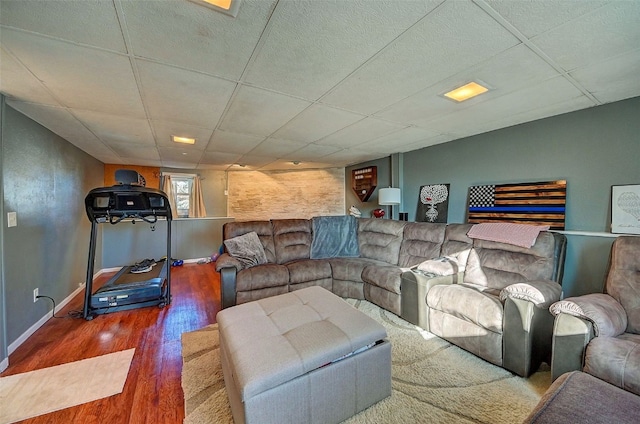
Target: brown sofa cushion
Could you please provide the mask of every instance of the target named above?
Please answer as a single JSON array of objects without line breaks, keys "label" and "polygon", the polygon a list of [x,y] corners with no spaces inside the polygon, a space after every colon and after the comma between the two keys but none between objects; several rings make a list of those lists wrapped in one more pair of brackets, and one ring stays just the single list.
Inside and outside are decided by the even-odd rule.
[{"label": "brown sofa cushion", "polygon": [[311,235],[311,224],[309,220],[305,219],[283,219],[279,220],[272,220],[273,236],[277,263],[282,264],[301,259],[309,259],[310,255]]},{"label": "brown sofa cushion", "polygon": [[361,257],[381,261],[393,265],[398,265],[398,261],[400,248],[403,237],[403,232],[406,222],[371,218],[369,219],[358,219],[358,238],[360,254]]},{"label": "brown sofa cushion", "polygon": [[611,264],[606,283],[606,292],[618,301],[623,307],[627,315],[627,325],[626,332],[640,334],[640,236],[622,236],[615,240],[612,250]]}]

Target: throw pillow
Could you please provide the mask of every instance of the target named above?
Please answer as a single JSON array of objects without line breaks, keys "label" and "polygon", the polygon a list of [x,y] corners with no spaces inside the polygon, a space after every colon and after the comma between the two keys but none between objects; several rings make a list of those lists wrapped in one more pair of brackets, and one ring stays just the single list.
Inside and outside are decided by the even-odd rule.
[{"label": "throw pillow", "polygon": [[244,268],[248,268],[254,266],[267,263],[267,260],[264,248],[256,232],[255,231],[239,236],[225,240],[224,244],[229,254],[235,258],[243,264]]}]

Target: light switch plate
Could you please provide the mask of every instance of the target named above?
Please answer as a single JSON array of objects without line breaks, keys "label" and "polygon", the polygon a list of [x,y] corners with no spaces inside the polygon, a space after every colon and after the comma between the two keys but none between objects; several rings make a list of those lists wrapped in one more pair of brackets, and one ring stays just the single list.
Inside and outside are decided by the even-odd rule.
[{"label": "light switch plate", "polygon": [[17,213],[15,212],[8,212],[7,215],[7,221],[8,227],[16,227],[17,225]]}]

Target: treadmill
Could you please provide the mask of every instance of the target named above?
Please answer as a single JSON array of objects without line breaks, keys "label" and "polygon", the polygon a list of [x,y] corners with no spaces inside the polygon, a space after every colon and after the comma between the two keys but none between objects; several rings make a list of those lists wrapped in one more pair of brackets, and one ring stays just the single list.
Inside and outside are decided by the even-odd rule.
[{"label": "treadmill", "polygon": [[[109,187],[95,188],[88,193],[85,199],[85,207],[88,218],[92,223],[86,279],[83,317],[87,320],[92,320],[96,315],[150,306],[157,306],[161,308],[171,303],[171,283],[170,279],[171,269],[171,227],[172,215],[169,200],[165,193],[161,190],[128,184]],[[140,220],[150,224],[153,231],[159,218],[167,221],[167,252],[165,260],[157,263],[149,272],[137,274],[130,271],[133,265],[124,267],[100,288],[93,292],[93,278],[98,224],[108,223],[114,225],[124,222]]]}]

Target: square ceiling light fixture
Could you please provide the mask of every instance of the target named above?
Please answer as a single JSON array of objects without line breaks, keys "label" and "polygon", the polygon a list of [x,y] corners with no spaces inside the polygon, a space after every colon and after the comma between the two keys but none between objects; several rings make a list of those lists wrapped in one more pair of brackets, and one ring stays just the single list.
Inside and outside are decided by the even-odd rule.
[{"label": "square ceiling light fixture", "polygon": [[444,96],[448,98],[457,102],[461,102],[467,100],[484,93],[490,90],[489,88],[477,82],[472,81],[464,85],[454,89],[444,94]]},{"label": "square ceiling light fixture", "polygon": [[195,144],[196,140],[195,138],[183,137],[172,135],[171,138],[172,141],[178,143],[187,144],[191,144],[191,145]]},{"label": "square ceiling light fixture", "polygon": [[237,16],[241,1],[242,0],[189,0],[191,1],[219,12],[226,14],[235,18]]}]

